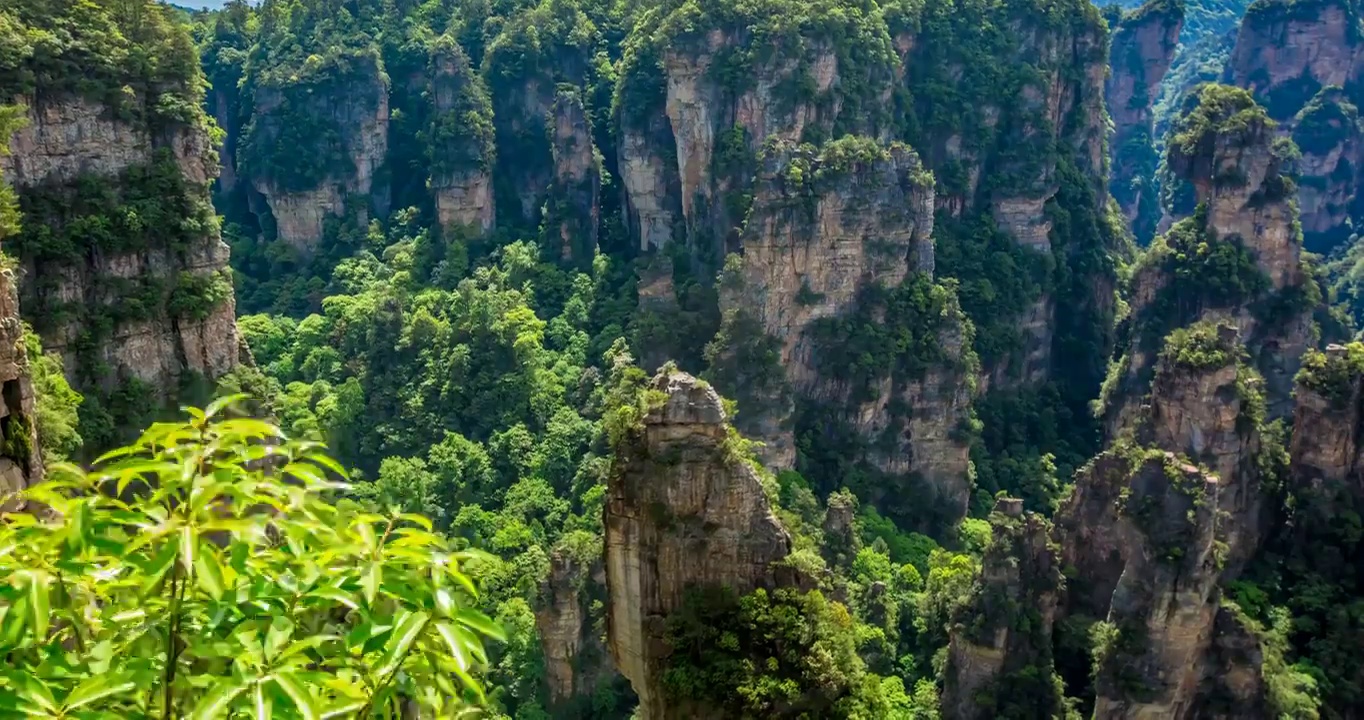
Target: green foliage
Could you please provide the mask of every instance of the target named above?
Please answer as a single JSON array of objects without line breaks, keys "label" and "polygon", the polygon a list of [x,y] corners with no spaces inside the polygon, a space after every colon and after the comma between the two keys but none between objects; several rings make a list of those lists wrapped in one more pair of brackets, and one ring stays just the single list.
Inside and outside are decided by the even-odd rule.
[{"label": "green foliage", "polygon": [[26,326],[24,330],[23,339],[30,377],[36,399],[36,423],[44,461],[49,462],[63,460],[74,455],[81,447],[83,440],[80,434],[78,409],[83,400],[82,395],[71,388],[64,374],[61,358],[57,355],[44,353],[38,335]]},{"label": "green foliage", "polygon": [[1296,378],[1298,386],[1312,391],[1327,399],[1335,409],[1342,410],[1354,399],[1359,378],[1364,377],[1364,344],[1353,342],[1343,347],[1327,352],[1311,349],[1303,356],[1301,368]]},{"label": "green foliage", "polygon": [[1235,238],[1216,238],[1208,227],[1207,205],[1200,205],[1193,216],[1180,221],[1153,244],[1136,272],[1141,273],[1146,266],[1159,267],[1158,273],[1170,279],[1160,290],[1144,316],[1138,319],[1145,343],[1158,341],[1171,329],[1184,324],[1207,309],[1236,307],[1250,302],[1268,289],[1269,283],[1250,252]]},{"label": "green foliage", "polygon": [[117,3],[55,3],[44,0],[14,0],[0,10],[0,103],[11,102],[18,96],[58,97],[70,93],[107,106],[118,119],[160,126],[193,125],[202,121],[203,76],[192,41],[169,7],[153,0],[129,0]]},{"label": "green foliage", "polygon": [[[1244,89],[1220,84],[1206,84],[1187,97],[1183,109],[1171,128],[1168,146],[1172,157],[1180,157],[1207,162],[1217,142],[1234,142],[1250,133],[1273,129],[1275,125],[1263,107]],[[1218,182],[1236,182],[1237,178],[1229,176],[1216,176]],[[1211,168],[1215,172],[1220,172],[1222,168]]]},{"label": "green foliage", "polygon": [[879,680],[868,677],[852,640],[853,620],[844,606],[827,600],[817,591],[803,593],[787,588],[770,593],[761,589],[739,598],[727,589],[689,592],[682,608],[668,618],[667,640],[672,650],[664,677],[664,688],[674,703],[695,702],[713,711],[740,716],[756,716],[779,711],[793,717],[872,717]]},{"label": "green foliage", "polygon": [[1210,321],[1203,321],[1190,326],[1177,329],[1168,335],[1159,357],[1167,371],[1186,370],[1200,371],[1221,368],[1236,360],[1242,351],[1234,342],[1219,336],[1220,325]]},{"label": "green foliage", "polygon": [[482,637],[504,637],[496,623],[469,607],[478,594],[460,566],[478,559],[474,551],[455,551],[420,515],[376,515],[328,503],[326,496],[344,487],[342,468],[313,444],[288,441],[268,423],[227,416],[228,398],[178,424],[154,424],[135,444],[109,453],[88,473],[67,465],[52,467],[49,480],[24,491],[20,497],[56,511],[40,516],[11,511],[0,525],[3,613],[0,643],[10,666],[0,683],[6,706],[57,717],[97,711],[122,717],[227,717],[269,706],[277,717],[309,717],[342,712],[360,717],[385,716],[407,700],[436,713],[479,700],[483,691],[473,674],[487,663]]}]

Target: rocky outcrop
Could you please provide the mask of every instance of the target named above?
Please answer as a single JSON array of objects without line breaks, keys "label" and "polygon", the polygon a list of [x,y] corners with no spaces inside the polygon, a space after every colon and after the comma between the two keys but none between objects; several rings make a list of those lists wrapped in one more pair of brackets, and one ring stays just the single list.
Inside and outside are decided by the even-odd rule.
[{"label": "rocky outcrop", "polygon": [[1159,202],[1155,186],[1155,176],[1158,160],[1154,145],[1152,107],[1178,47],[1184,16],[1184,5],[1163,0],[1150,0],[1139,9],[1122,17],[1114,28],[1110,40],[1110,72],[1106,88],[1107,105],[1114,129],[1110,144],[1111,158],[1109,188],[1131,226],[1134,235],[1140,244],[1146,244],[1153,238],[1160,215]]},{"label": "rocky outcrop", "polygon": [[984,556],[977,591],[953,623],[944,676],[941,715],[948,720],[994,719],[1001,704],[1007,704],[1016,712],[1025,707],[1030,717],[1052,717],[1062,715],[1061,684],[1052,671],[1052,632],[1058,596],[1063,584],[1059,560],[1050,536],[1050,524],[1037,513],[1024,513],[1022,499],[1000,498],[990,519],[994,536]]},{"label": "rocky outcrop", "polygon": [[588,562],[560,549],[551,554],[550,575],[543,582],[535,616],[545,660],[545,671],[551,704],[562,705],[580,697],[589,697],[605,682],[614,677],[602,636],[600,604],[593,601],[600,600],[606,583],[604,566],[600,557]]},{"label": "rocky outcrop", "polygon": [[1344,86],[1358,74],[1360,40],[1358,10],[1347,0],[1309,0],[1305,2],[1288,2],[1284,0],[1260,0],[1249,7],[1239,29],[1235,46],[1226,66],[1226,78],[1229,83],[1248,89],[1267,107],[1271,116],[1278,120],[1289,120],[1320,89],[1331,86]]},{"label": "rocky outcrop", "polygon": [[[374,186],[376,170],[384,164],[388,150],[389,96],[387,83],[376,58],[356,57],[345,85],[338,88],[325,80],[315,78],[283,85],[269,85],[255,88],[252,116],[237,170],[249,177],[255,190],[265,198],[278,237],[306,255],[321,241],[327,220],[354,212],[362,219],[368,216],[371,193],[382,190]],[[301,140],[323,155],[308,163],[304,172],[297,169],[296,148],[290,143]],[[295,137],[303,127],[310,137]]]},{"label": "rocky outcrop", "polygon": [[[1166,340],[1151,387],[1123,441],[1099,457],[1077,475],[1075,492],[1057,514],[1057,538],[1065,565],[1073,571],[1064,613],[1105,619],[1096,654],[1096,718],[1205,718],[1210,686],[1244,674],[1258,678],[1259,666],[1243,664],[1244,648],[1219,633],[1228,620],[1221,617],[1221,587],[1235,579],[1266,537],[1266,500],[1261,485],[1259,424],[1264,414],[1260,375],[1250,366],[1236,327],[1206,321],[1172,333]],[[1242,691],[1259,680],[1228,680]]]},{"label": "rocky outcrop", "polygon": [[663,696],[662,675],[668,653],[664,632],[667,616],[682,606],[685,592],[692,587],[721,586],[741,595],[761,587],[773,587],[779,584],[773,564],[790,553],[791,539],[774,514],[753,466],[730,450],[728,421],[718,395],[707,385],[684,373],[666,367],[650,382],[649,395],[658,399],[633,432],[616,444],[605,515],[605,555],[608,596],[607,642],[618,669],[629,679],[639,697],[639,715],[645,720],[681,717]]},{"label": "rocky outcrop", "polygon": [[19,313],[17,280],[11,268],[0,269],[0,510],[10,509],[7,497],[43,479],[43,465],[38,442],[36,400],[28,368],[28,360],[23,325]]},{"label": "rocky outcrop", "polygon": [[[18,191],[26,225],[60,233],[67,224],[87,221],[86,216],[110,211],[101,204],[121,202],[122,194],[159,192],[170,196],[141,198],[163,204],[181,225],[159,230],[155,238],[142,245],[121,236],[107,246],[97,237],[82,238],[83,244],[58,257],[19,238],[16,251],[25,274],[23,310],[41,332],[46,350],[63,354],[67,372],[87,390],[93,385],[105,388],[117,378],[136,377],[166,398],[173,394],[187,370],[214,379],[238,364],[238,344],[226,246],[221,240],[208,201],[208,187],[217,170],[205,127],[199,124],[127,122],[90,100],[65,95],[30,106],[27,125],[11,139],[12,156],[0,159],[0,172]],[[121,226],[112,233],[139,234],[138,227]],[[135,302],[128,297],[133,287],[142,289]],[[108,323],[107,315],[122,319]],[[129,183],[144,184],[134,191]]]},{"label": "rocky outcrop", "polygon": [[494,166],[494,192],[502,221],[533,231],[540,227],[550,185],[555,182],[559,174],[554,153],[559,130],[556,105],[562,88],[586,98],[593,76],[599,40],[596,26],[575,3],[543,3],[530,5],[508,17],[488,46],[481,66],[490,94],[499,157]]},{"label": "rocky outcrop", "polygon": [[491,128],[485,124],[489,100],[481,80],[473,71],[465,54],[451,38],[442,38],[431,51],[429,79],[433,118],[429,131],[431,171],[429,186],[433,195],[439,223],[446,229],[462,228],[477,234],[485,233],[493,227],[495,216],[493,189],[490,169],[494,154]]},{"label": "rocky outcrop", "polygon": [[[1120,369],[1116,393],[1106,399],[1108,434],[1115,438],[1140,415],[1135,401],[1145,393],[1164,332],[1203,319],[1235,325],[1255,367],[1265,379],[1269,416],[1282,417],[1291,411],[1292,380],[1302,355],[1312,342],[1313,280],[1304,273],[1287,163],[1293,150],[1275,137],[1275,124],[1244,90],[1212,84],[1190,98],[1172,130],[1166,161],[1170,182],[1188,183],[1198,210],[1157,240],[1134,274],[1131,301],[1134,339]],[[1204,256],[1215,251],[1231,258],[1244,254],[1251,268],[1216,270],[1224,274],[1237,274],[1239,287],[1225,294],[1199,280]]]},{"label": "rocky outcrop", "polygon": [[1314,252],[1328,252],[1349,238],[1352,231],[1352,214],[1357,213],[1357,192],[1362,135],[1354,105],[1346,100],[1364,80],[1364,44],[1361,40],[1358,10],[1354,4],[1337,0],[1314,0],[1290,3],[1279,0],[1262,0],[1248,7],[1225,71],[1226,81],[1250,90],[1272,118],[1280,122],[1279,134],[1295,138],[1303,152],[1298,193],[1305,245]]},{"label": "rocky outcrop", "polygon": [[[887,475],[922,477],[926,489],[953,519],[965,512],[969,447],[952,431],[969,415],[973,386],[967,369],[972,355],[963,338],[963,318],[949,292],[933,285],[933,189],[930,177],[912,150],[898,143],[885,147],[871,139],[848,137],[816,150],[778,141],[769,142],[742,237],[743,258],[725,269],[721,297],[728,327],[722,329],[727,353],[712,359],[712,371],[726,392],[734,395],[746,411],[739,416],[740,429],[765,442],[764,459],[775,468],[791,468],[795,460],[795,423],[791,417],[799,405],[817,405],[862,438],[894,438],[869,451],[864,459]],[[853,378],[833,355],[839,328],[881,322],[904,323],[908,333],[931,333],[938,353],[914,373],[894,372],[895,358],[874,377]],[[883,297],[911,284],[947,303],[939,315],[914,316],[908,309],[887,317]],[[771,355],[751,351],[751,344],[770,339],[775,344]],[[886,410],[893,403],[914,409],[907,418]]]},{"label": "rocky outcrop", "polygon": [[1096,651],[1096,718],[1186,718],[1203,675],[1201,662],[1211,642],[1219,577],[1216,538],[1217,479],[1165,452],[1146,453],[1129,479],[1121,504],[1120,525],[1115,529],[1127,543],[1126,563],[1114,590],[1107,618],[1107,634]]},{"label": "rocky outcrop", "polygon": [[552,151],[554,174],[548,195],[546,229],[552,236],[546,240],[562,262],[589,269],[596,253],[600,207],[599,201],[601,169],[592,139],[590,122],[577,92],[561,92],[556,99],[552,112]]},{"label": "rocky outcrop", "polygon": [[1348,239],[1363,196],[1358,192],[1360,163],[1364,156],[1364,136],[1357,109],[1341,88],[1330,87],[1320,92],[1292,120],[1292,138],[1302,154],[1296,163],[1298,187],[1297,195],[1305,249],[1326,254]]},{"label": "rocky outcrop", "polygon": [[[774,18],[757,15],[734,22],[720,22],[721,13],[705,15],[712,25],[673,21],[662,13],[634,31],[648,41],[623,66],[623,100],[632,104],[621,112],[622,140],[620,163],[632,227],[642,247],[657,246],[676,232],[700,253],[733,248],[744,213],[736,199],[747,191],[758,169],[754,158],[769,139],[788,141],[830,137],[836,129],[879,137],[889,133],[886,113],[898,74],[892,49],[871,44],[850,53],[848,38],[868,33],[861,20],[832,13],[833,8],[811,8],[815,13],[800,45],[785,43],[768,26]],[[671,186],[677,187],[677,214],[662,209],[656,191]],[[666,128],[655,122],[655,112],[666,116]]]}]

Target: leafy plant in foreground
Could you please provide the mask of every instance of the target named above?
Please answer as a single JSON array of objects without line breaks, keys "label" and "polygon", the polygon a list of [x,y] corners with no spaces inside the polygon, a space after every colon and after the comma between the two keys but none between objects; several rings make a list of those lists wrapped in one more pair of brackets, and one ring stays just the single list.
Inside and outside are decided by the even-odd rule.
[{"label": "leafy plant in foreground", "polygon": [[334,506],[326,497],[346,488],[344,470],[316,444],[290,441],[268,422],[226,416],[231,397],[191,413],[187,424],[154,424],[135,443],[103,455],[88,473],[68,464],[49,468],[49,479],[0,505],[0,632],[0,717],[85,718],[355,718],[407,716],[418,707],[422,717],[459,715],[483,697],[473,673],[486,662],[482,637],[502,638],[500,627],[468,606],[477,590],[459,566],[477,553],[453,551],[423,516],[367,514],[348,501]]}]

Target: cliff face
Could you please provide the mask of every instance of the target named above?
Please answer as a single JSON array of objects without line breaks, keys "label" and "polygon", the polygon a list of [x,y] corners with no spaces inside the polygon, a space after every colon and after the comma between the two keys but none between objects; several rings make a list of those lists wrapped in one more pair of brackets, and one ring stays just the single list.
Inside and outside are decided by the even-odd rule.
[{"label": "cliff face", "polygon": [[[818,141],[851,131],[878,137],[887,130],[888,106],[896,73],[896,59],[884,36],[876,38],[874,20],[833,13],[832,8],[818,8],[804,21],[801,43],[783,43],[765,27],[774,20],[755,8],[743,23],[724,19],[727,10],[706,2],[699,20],[685,23],[660,16],[649,19],[658,26],[636,28],[637,35],[650,39],[625,59],[621,96],[631,104],[621,109],[622,140],[620,160],[632,229],[642,249],[662,246],[675,234],[683,236],[696,253],[733,249],[734,235],[744,216],[741,198],[755,178],[755,155],[768,139]],[[672,203],[661,197],[664,188],[677,188]],[[655,113],[666,116],[666,123],[657,122]],[[752,53],[753,43],[765,49]]]},{"label": "cliff face", "polygon": [[1021,499],[1000,499],[991,518],[993,539],[983,558],[978,590],[953,625],[944,676],[942,716],[951,720],[996,718],[999,703],[1006,703],[1017,712],[1022,706],[1034,717],[1054,717],[1062,713],[1061,685],[1052,668],[1051,645],[1058,595],[1063,586],[1059,560],[1050,536],[1051,525],[1039,515],[1024,512]]},{"label": "cliff face", "polygon": [[[987,222],[1027,251],[1049,257],[1058,265],[1071,264],[1087,243],[1109,245],[1108,229],[1099,219],[1108,201],[1106,182],[1104,86],[1107,69],[1104,21],[1091,6],[1064,4],[1050,11],[1068,18],[1065,23],[1047,24],[1023,7],[1002,5],[989,8],[987,23],[949,3],[925,5],[919,13],[891,24],[901,59],[917,128],[909,139],[938,178],[937,205],[947,218],[962,222],[960,229],[940,220],[945,236],[970,236]],[[1059,288],[1046,283],[1025,307],[1009,308],[1019,315],[1006,321],[1018,330],[1020,348],[1007,357],[984,358],[991,390],[1035,385],[1051,378],[1053,341],[1073,303],[1065,300],[1058,309],[1058,295],[1074,291],[1086,295],[1073,301],[1100,312],[1111,303],[1111,288],[1097,267],[1076,280],[1081,287]],[[1056,210],[1062,209],[1076,217],[1095,217],[1098,227],[1083,238],[1057,236]],[[991,54],[1006,71],[984,83],[972,68],[974,60],[953,49],[958,47]],[[944,267],[946,273],[970,281],[958,267]],[[984,27],[1006,28],[1000,33],[983,32]],[[973,317],[980,326],[986,318]]]},{"label": "cliff face", "polygon": [[665,619],[682,605],[687,588],[719,585],[741,595],[757,588],[778,585],[773,564],[790,553],[791,538],[774,515],[754,469],[727,449],[729,426],[718,396],[710,387],[683,373],[665,369],[649,385],[660,401],[643,419],[641,427],[617,445],[609,483],[605,523],[605,555],[608,596],[608,646],[619,670],[629,679],[639,697],[639,716],[648,720],[684,716],[663,697],[662,675],[668,653],[664,637]]},{"label": "cliff face", "polygon": [[470,122],[489,101],[481,81],[470,67],[468,59],[458,45],[443,38],[431,51],[429,84],[433,118],[428,132],[433,143],[429,158],[432,162],[430,185],[439,223],[445,228],[465,228],[476,234],[487,232],[494,225],[495,209],[490,167],[493,157],[491,128],[478,126]]},{"label": "cliff face", "polygon": [[1154,0],[1118,20],[1110,38],[1110,72],[1106,88],[1107,105],[1114,127],[1114,134],[1110,141],[1111,162],[1109,188],[1131,226],[1132,232],[1140,244],[1147,244],[1154,235],[1160,214],[1154,183],[1158,160],[1154,146],[1152,106],[1177,49],[1184,18],[1183,5]]},{"label": "cliff face", "polygon": [[[586,96],[597,72],[594,55],[600,41],[596,26],[575,3],[548,1],[513,14],[489,44],[481,68],[489,89],[499,157],[494,166],[494,184],[501,224],[533,230],[541,226],[542,212],[564,199],[551,196],[551,186],[563,181],[561,156],[566,135],[581,132],[582,150],[590,161],[594,152],[590,125],[579,107],[580,119],[571,117],[572,110],[560,100],[565,91],[582,97]],[[559,127],[562,121],[579,128]]]},{"label": "cliff face", "polygon": [[[0,497],[20,491],[42,479],[43,465],[38,443],[36,401],[28,367],[28,361],[18,303],[18,288],[14,272],[7,268],[0,271],[0,448]],[[4,502],[0,502],[0,509],[10,509]]]},{"label": "cliff face", "polygon": [[[1171,136],[1167,166],[1192,187],[1199,209],[1156,241],[1134,277],[1128,348],[1109,398],[1109,434],[1115,443],[1077,475],[1074,493],[1058,512],[1056,536],[1070,579],[1061,616],[1103,619],[1095,634],[1095,718],[1271,717],[1263,630],[1223,604],[1223,592],[1251,564],[1278,524],[1271,516],[1277,503],[1271,496],[1275,434],[1265,448],[1265,419],[1284,416],[1291,402],[1291,379],[1312,339],[1311,317],[1315,288],[1301,270],[1290,183],[1283,175],[1286,152],[1275,140],[1273,123],[1243,90],[1213,86],[1191,99]],[[1216,256],[1229,263],[1214,273],[1208,264]]]},{"label": "cliff face", "polygon": [[[208,199],[208,186],[216,173],[216,159],[202,124],[179,122],[152,123],[120,120],[111,108],[85,98],[65,94],[30,105],[27,124],[10,139],[12,156],[0,159],[0,173],[18,192],[26,226],[12,249],[24,269],[23,310],[41,332],[46,350],[63,354],[68,373],[84,387],[108,387],[117,378],[136,378],[168,398],[188,370],[215,379],[238,364],[238,345],[226,245],[221,241]],[[104,222],[125,203],[147,223],[167,223],[162,227],[113,224],[104,235],[83,233],[83,223]],[[59,249],[38,240],[38,233],[67,237],[78,244]]]},{"label": "cliff face", "polygon": [[[1303,273],[1292,182],[1285,173],[1293,149],[1276,139],[1274,123],[1246,92],[1224,86],[1210,86],[1188,100],[1183,116],[1175,122],[1166,156],[1170,182],[1188,183],[1197,202],[1197,210],[1156,241],[1134,274],[1131,305],[1134,339],[1122,364],[1116,393],[1108,398],[1108,435],[1115,437],[1131,424],[1165,332],[1202,318],[1222,318],[1237,327],[1255,366],[1264,377],[1270,417],[1282,417],[1290,412],[1292,381],[1302,355],[1312,342],[1311,315],[1317,291],[1314,282]],[[1228,286],[1198,285],[1192,278],[1208,269],[1213,257],[1239,258],[1240,270],[1222,269],[1236,279]]]},{"label": "cliff face", "polygon": [[550,701],[559,705],[579,697],[589,697],[601,686],[616,676],[611,668],[600,625],[602,620],[599,603],[594,605],[606,583],[604,565],[599,558],[589,563],[562,551],[556,551],[551,557],[550,574],[543,583],[535,617],[545,658],[545,669]]},{"label": "cliff face", "polygon": [[[278,237],[307,255],[321,240],[327,219],[355,211],[362,219],[368,215],[371,193],[381,189],[374,187],[375,171],[383,165],[388,149],[389,98],[387,78],[381,71],[377,58],[357,58],[343,86],[330,78],[257,87],[238,168],[264,198]],[[320,154],[308,173],[299,173],[293,154],[303,149]]]},{"label": "cliff face", "polygon": [[[949,292],[933,283],[933,190],[929,176],[912,150],[898,143],[886,147],[868,138],[844,138],[816,150],[779,141],[769,142],[755,188],[752,208],[741,237],[744,254],[727,267],[720,284],[727,352],[712,359],[711,374],[746,408],[739,420],[741,429],[766,443],[764,458],[774,468],[794,467],[796,432],[828,433],[818,426],[836,424],[860,438],[884,438],[886,442],[868,445],[860,458],[887,476],[918,476],[934,504],[940,504],[947,524],[964,514],[969,491],[967,443],[953,432],[969,416],[973,387],[971,351],[964,336],[964,319]],[[900,355],[883,349],[878,368],[865,373],[850,372],[836,345],[856,345],[876,324],[889,324],[934,347]],[[914,409],[909,415],[886,411],[892,406]],[[894,494],[888,487],[868,487],[867,492]],[[934,306],[937,315],[916,302]]]},{"label": "cliff face", "polygon": [[552,111],[552,158],[554,171],[546,202],[547,253],[552,253],[562,262],[589,269],[596,252],[600,214],[600,189],[601,175],[600,160],[593,144],[591,124],[578,93],[562,91],[556,99]]},{"label": "cliff face", "polygon": [[1346,97],[1357,101],[1364,67],[1358,12],[1353,4],[1336,0],[1320,0],[1306,3],[1258,2],[1248,8],[1225,72],[1227,81],[1250,90],[1274,119],[1280,121],[1279,133],[1295,138],[1303,152],[1298,193],[1306,248],[1316,252],[1327,252],[1348,239],[1357,205],[1361,133],[1354,105]]}]

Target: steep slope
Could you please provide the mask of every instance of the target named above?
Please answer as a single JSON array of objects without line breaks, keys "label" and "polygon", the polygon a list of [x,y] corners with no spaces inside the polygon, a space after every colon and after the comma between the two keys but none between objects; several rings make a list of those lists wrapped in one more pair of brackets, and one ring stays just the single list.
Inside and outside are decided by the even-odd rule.
[{"label": "steep slope", "polygon": [[1184,19],[1184,4],[1155,0],[1130,13],[1110,18],[1110,72],[1106,90],[1107,105],[1115,128],[1111,142],[1110,192],[1120,205],[1138,243],[1145,245],[1153,238],[1160,215],[1158,194],[1154,182],[1158,161],[1155,147],[1152,108],[1164,78],[1173,60]]},{"label": "steep slope", "polygon": [[698,717],[702,710],[669,702],[662,682],[669,650],[662,633],[667,617],[682,609],[688,589],[718,587],[741,595],[758,588],[776,588],[779,584],[777,563],[790,553],[791,537],[773,513],[758,477],[748,462],[735,455],[725,413],[714,390],[682,372],[665,368],[650,384],[646,397],[651,406],[641,425],[617,443],[605,519],[605,558],[609,596],[608,643],[619,670],[629,679],[640,699],[640,716],[646,719]]},{"label": "steep slope", "polygon": [[1248,7],[1225,72],[1226,81],[1249,89],[1280,125],[1280,133],[1294,138],[1301,150],[1299,195],[1305,247],[1315,252],[1328,253],[1350,237],[1359,209],[1356,190],[1359,180],[1361,130],[1355,109],[1364,88],[1364,56],[1359,14],[1355,3],[1332,1],[1289,3],[1261,0]]},{"label": "steep slope", "polygon": [[[12,19],[0,30],[20,53],[6,55],[0,101],[27,106],[27,123],[8,140],[13,154],[0,160],[0,175],[17,189],[24,228],[7,246],[23,270],[21,310],[41,334],[47,348],[64,356],[67,371],[86,394],[81,418],[91,448],[108,443],[180,390],[221,376],[239,363],[229,260],[207,192],[218,167],[202,110],[202,77],[190,39],[160,5],[138,2],[134,12],[54,10],[41,3],[23,3],[6,11]],[[50,32],[60,25],[72,38],[64,45],[28,44],[22,37]],[[130,55],[156,58],[143,63],[125,61]]]}]

